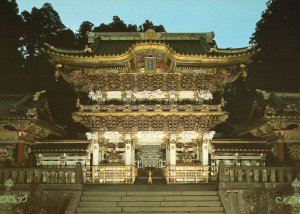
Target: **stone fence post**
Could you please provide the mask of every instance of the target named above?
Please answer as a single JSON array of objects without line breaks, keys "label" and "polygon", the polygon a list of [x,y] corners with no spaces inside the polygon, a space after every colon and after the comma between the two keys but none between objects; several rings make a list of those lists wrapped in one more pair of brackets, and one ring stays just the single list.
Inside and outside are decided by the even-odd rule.
[{"label": "stone fence post", "polygon": [[82,165],[80,162],[77,162],[75,168],[75,183],[78,184],[83,184],[84,182],[83,176]]}]

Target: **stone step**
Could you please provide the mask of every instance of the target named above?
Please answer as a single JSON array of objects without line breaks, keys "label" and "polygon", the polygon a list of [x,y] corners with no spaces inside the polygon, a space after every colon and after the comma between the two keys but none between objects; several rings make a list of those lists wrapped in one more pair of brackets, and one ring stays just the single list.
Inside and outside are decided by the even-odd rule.
[{"label": "stone step", "polygon": [[194,201],[170,202],[158,202],[144,201],[140,202],[134,201],[131,202],[129,201],[125,202],[79,202],[79,206],[82,207],[132,207],[146,206],[161,207],[170,207],[174,206],[183,207],[215,207],[222,206],[221,202],[219,201],[204,201],[198,202]]},{"label": "stone step", "polygon": [[161,203],[161,207],[177,206],[184,207],[221,207],[222,205],[221,201],[185,201],[177,202],[171,201],[169,202],[159,202]]},{"label": "stone step", "polygon": [[117,196],[126,195],[126,192],[124,191],[84,191],[82,195],[85,196]]},{"label": "stone step", "polygon": [[[204,212],[176,212],[176,214],[227,214],[224,212],[217,212],[211,211],[213,212],[206,211],[202,211]],[[160,213],[162,212],[143,212],[143,214],[155,214]],[[95,213],[79,212],[74,213],[77,214],[95,214]],[[162,214],[174,214],[174,212],[165,212]],[[122,212],[122,214],[132,214],[132,212]],[[121,214],[119,213],[115,212],[117,213],[108,213],[111,214]]]},{"label": "stone step", "polygon": [[204,196],[213,195],[218,195],[218,192],[216,191],[160,191],[126,191],[128,192],[123,191],[119,191],[115,192],[111,191],[84,191],[83,194],[83,196],[114,196],[133,195],[143,195],[147,196],[152,195],[175,195],[173,196],[180,195],[184,195],[188,196],[189,195],[193,196],[194,195]]},{"label": "stone step", "polygon": [[164,199],[164,201],[219,201],[220,199],[220,197],[218,196],[165,196]]},{"label": "stone step", "polygon": [[167,196],[146,196],[142,195],[144,196],[81,196],[81,201],[99,202],[108,201],[106,202],[112,201],[110,202],[121,201],[180,201],[216,201],[220,200],[219,196]]},{"label": "stone step", "polygon": [[83,201],[85,202],[80,201],[82,202],[79,202],[79,207],[117,207],[117,203],[119,202],[113,202],[109,201],[105,202],[101,201],[103,202],[89,202]]},{"label": "stone step", "polygon": [[159,213],[170,212],[178,213],[179,212],[222,212],[224,211],[223,207],[123,207],[123,212],[143,213],[146,212],[155,212]]},{"label": "stone step", "polygon": [[81,196],[81,201],[89,201],[102,202],[100,201],[104,202],[108,202],[121,201],[121,196]]},{"label": "stone step", "polygon": [[118,213],[122,212],[122,207],[77,207],[77,208],[76,212],[79,213],[85,212],[88,213]]},{"label": "stone step", "polygon": [[77,213],[84,213],[82,212],[89,213],[118,213],[122,212],[133,213],[143,213],[145,212],[162,213],[170,212],[175,213],[181,213],[202,212],[211,213],[220,212],[224,212],[224,211],[223,207],[122,207],[124,208],[118,207],[78,207],[77,209]]}]

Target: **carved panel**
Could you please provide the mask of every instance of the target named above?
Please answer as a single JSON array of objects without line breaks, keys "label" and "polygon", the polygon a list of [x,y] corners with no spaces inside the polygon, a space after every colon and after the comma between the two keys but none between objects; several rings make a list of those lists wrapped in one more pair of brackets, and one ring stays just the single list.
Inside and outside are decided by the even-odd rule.
[{"label": "carved panel", "polygon": [[81,115],[80,113],[73,116],[74,120],[81,123],[89,128],[94,131],[119,131],[123,132],[140,131],[186,131],[193,130],[197,131],[210,129],[227,118],[227,116],[223,113],[212,115],[206,114],[208,115],[158,115],[154,116],[148,115],[131,115],[133,116],[126,115],[122,116],[118,115],[113,116],[109,116]]}]

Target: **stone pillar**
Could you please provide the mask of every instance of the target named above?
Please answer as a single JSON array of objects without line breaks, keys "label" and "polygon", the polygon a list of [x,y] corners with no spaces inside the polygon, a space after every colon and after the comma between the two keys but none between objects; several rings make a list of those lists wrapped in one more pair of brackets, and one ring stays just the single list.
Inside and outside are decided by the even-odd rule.
[{"label": "stone pillar", "polygon": [[277,153],[278,151],[277,157],[279,162],[281,162],[285,161],[285,152],[284,137],[284,131],[276,131],[275,134],[276,132],[278,142],[277,143]]},{"label": "stone pillar", "polygon": [[215,131],[211,131],[207,132],[204,132],[203,136],[202,149],[202,163],[204,166],[208,166],[209,164],[209,149],[211,141],[215,133]]},{"label": "stone pillar", "polygon": [[125,163],[127,166],[131,166],[133,162],[132,158],[133,156],[132,152],[133,154],[133,152],[131,136],[130,134],[125,134]]}]

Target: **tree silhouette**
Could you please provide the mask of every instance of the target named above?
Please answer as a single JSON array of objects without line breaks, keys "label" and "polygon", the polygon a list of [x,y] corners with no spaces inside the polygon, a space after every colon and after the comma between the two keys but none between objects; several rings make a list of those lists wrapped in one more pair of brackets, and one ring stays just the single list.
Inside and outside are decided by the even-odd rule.
[{"label": "tree silhouette", "polygon": [[154,25],[151,21],[147,20],[141,25],[138,27],[134,24],[130,24],[126,25],[123,20],[122,20],[117,16],[113,16],[113,19],[111,23],[107,24],[102,23],[98,26],[94,27],[93,31],[96,32],[144,32],[148,30],[149,29],[153,29],[157,32],[166,32],[164,27],[162,26],[164,25]]},{"label": "tree silhouette", "polygon": [[0,75],[1,73],[0,82],[0,90],[5,91],[13,89],[13,85],[11,83],[15,81],[20,79],[20,73],[22,73],[23,67],[23,58],[20,49],[22,47],[20,39],[22,35],[23,25],[22,21],[21,16],[18,15],[18,7],[15,0],[11,1],[3,0],[0,3],[0,47],[1,45],[0,54]]},{"label": "tree silhouette", "polygon": [[146,21],[141,25],[139,27],[139,31],[141,32],[145,32],[149,29],[152,29],[157,32],[166,32],[164,27],[162,25],[158,25],[158,26],[153,24],[153,22],[148,20],[144,20]]},{"label": "tree silhouette", "polygon": [[87,43],[88,40],[87,33],[92,31],[94,24],[88,21],[83,21],[85,22],[82,22],[79,28],[77,38],[77,46],[79,49],[83,49]]},{"label": "tree silhouette", "polygon": [[267,2],[267,9],[262,14],[261,20],[257,23],[255,32],[251,38],[251,44],[255,45],[256,53],[253,57],[253,61],[249,66],[252,87],[258,88],[276,90],[300,90],[300,61],[299,63],[300,55],[300,27],[299,23],[300,17],[300,3],[296,0],[273,0]]}]

